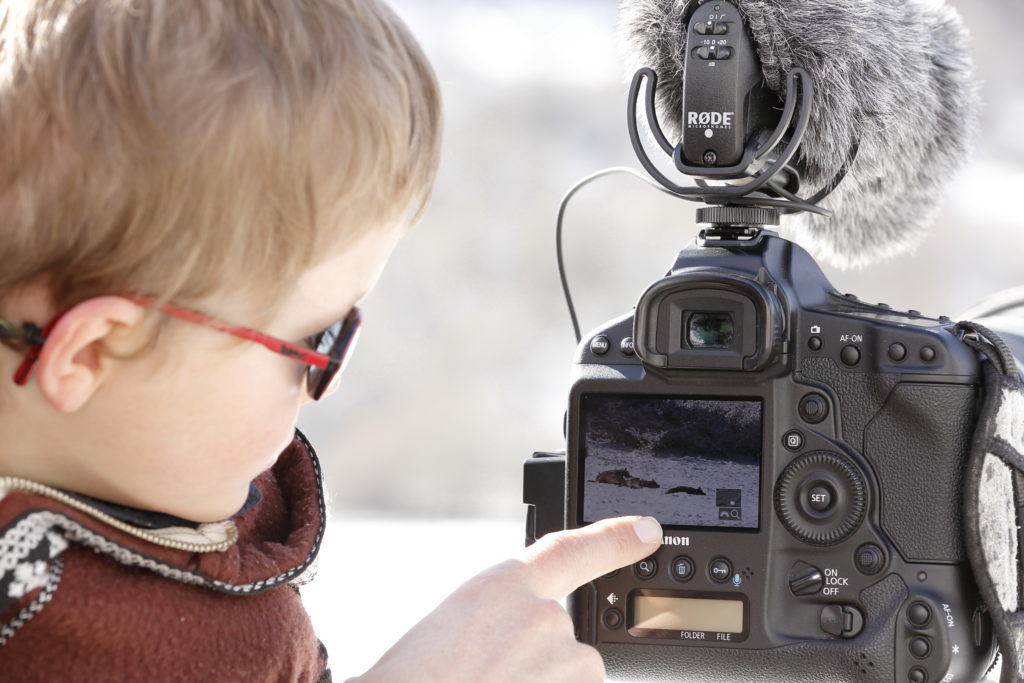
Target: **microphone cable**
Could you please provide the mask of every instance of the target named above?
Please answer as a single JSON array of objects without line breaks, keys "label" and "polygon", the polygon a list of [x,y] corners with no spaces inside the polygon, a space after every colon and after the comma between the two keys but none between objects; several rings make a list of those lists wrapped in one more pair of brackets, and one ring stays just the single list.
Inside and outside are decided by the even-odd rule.
[{"label": "microphone cable", "polygon": [[617,166],[604,169],[591,174],[579,181],[565,194],[560,203],[556,221],[556,252],[558,269],[562,287],[572,324],[577,344],[581,341],[582,337],[578,319],[575,309],[566,273],[563,245],[563,223],[569,201],[584,187],[599,179],[616,174],[627,174],[640,180],[663,193],[674,197],[678,196],[647,176],[630,167],[622,166]]}]

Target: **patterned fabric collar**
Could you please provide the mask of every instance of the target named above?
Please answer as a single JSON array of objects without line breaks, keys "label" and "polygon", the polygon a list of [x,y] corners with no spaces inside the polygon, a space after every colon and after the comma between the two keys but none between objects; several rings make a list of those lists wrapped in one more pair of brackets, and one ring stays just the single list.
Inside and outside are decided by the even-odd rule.
[{"label": "patterned fabric collar", "polygon": [[[162,513],[113,503],[74,492],[64,490],[65,494],[114,518],[131,525],[145,529],[164,529],[170,527],[198,528],[201,523]],[[234,519],[255,506],[261,501],[261,495],[259,489],[254,484],[250,484],[247,500],[241,509],[229,519]]]}]

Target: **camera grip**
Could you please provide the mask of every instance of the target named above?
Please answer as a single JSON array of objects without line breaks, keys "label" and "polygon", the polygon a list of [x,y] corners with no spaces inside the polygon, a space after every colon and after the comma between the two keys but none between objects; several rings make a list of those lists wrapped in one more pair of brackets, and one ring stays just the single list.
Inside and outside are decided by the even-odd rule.
[{"label": "camera grip", "polygon": [[977,388],[971,385],[934,383],[899,383],[899,375],[883,373],[853,373],[841,371],[830,358],[806,359],[802,366],[802,377],[826,384],[838,397],[837,410],[842,439],[861,453],[871,466],[878,481],[882,525],[906,561],[943,562],[961,562],[966,560],[962,536],[962,516],[958,497],[948,493],[962,490],[965,466],[977,413]]}]

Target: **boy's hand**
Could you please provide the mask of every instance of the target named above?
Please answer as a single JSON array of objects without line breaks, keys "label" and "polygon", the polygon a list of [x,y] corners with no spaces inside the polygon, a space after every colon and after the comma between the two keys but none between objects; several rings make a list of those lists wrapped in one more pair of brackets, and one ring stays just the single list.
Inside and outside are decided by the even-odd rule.
[{"label": "boy's hand", "polygon": [[659,547],[662,537],[661,526],[650,517],[629,517],[598,522],[587,527],[550,534],[525,550],[519,557],[494,566],[466,582],[392,647],[372,669],[358,680],[363,683],[404,681],[499,682],[520,683],[604,681],[604,665],[596,650],[575,640],[571,619],[558,602],[577,587],[611,571],[643,559]]}]

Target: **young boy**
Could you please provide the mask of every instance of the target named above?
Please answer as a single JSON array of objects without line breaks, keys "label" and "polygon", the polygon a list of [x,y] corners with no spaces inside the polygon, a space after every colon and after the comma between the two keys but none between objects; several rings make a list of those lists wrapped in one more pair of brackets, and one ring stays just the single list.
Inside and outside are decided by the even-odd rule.
[{"label": "young boy", "polygon": [[[376,0],[10,0],[0,5],[0,406],[0,680],[328,681],[327,662],[297,595],[320,546],[326,520],[319,470],[311,445],[293,428],[300,405],[331,393],[361,325],[357,304],[371,287],[399,237],[423,210],[438,160],[440,111],[436,82],[427,61],[404,25]],[[601,680],[603,668],[595,650],[578,644],[558,600],[577,586],[653,552],[661,529],[648,518],[627,518],[550,536],[527,551],[469,581],[406,636],[363,678],[368,681]]]}]

